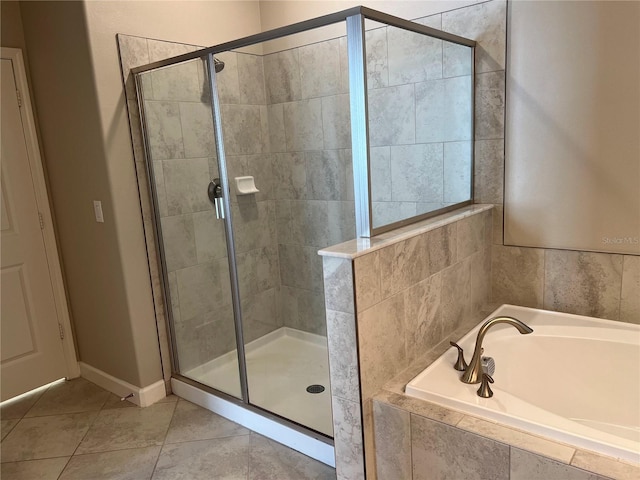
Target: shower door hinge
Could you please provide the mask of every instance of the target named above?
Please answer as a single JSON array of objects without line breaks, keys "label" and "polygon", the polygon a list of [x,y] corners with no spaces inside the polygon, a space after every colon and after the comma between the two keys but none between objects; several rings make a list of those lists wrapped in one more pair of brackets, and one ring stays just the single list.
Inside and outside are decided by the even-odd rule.
[{"label": "shower door hinge", "polygon": [[64,330],[62,324],[58,323],[59,329],[59,331],[60,339],[64,339]]},{"label": "shower door hinge", "polygon": [[41,230],[44,230],[44,221],[42,213],[38,212],[39,220],[39,222]]},{"label": "shower door hinge", "polygon": [[16,93],[17,97],[18,107],[21,108],[22,106],[22,98],[21,93],[19,89],[16,89]]}]

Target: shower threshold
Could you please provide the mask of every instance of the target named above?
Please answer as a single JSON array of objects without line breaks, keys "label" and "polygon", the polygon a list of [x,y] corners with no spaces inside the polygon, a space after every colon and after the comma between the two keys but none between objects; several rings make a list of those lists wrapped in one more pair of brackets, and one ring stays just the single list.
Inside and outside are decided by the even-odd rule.
[{"label": "shower threshold", "polygon": [[[247,344],[245,348],[250,403],[259,407],[329,436],[333,435],[327,347],[326,337],[286,327],[282,327]],[[238,363],[236,351],[232,351],[218,358],[183,373],[187,377],[199,382],[240,398],[240,386],[238,378]],[[313,385],[320,385],[326,388],[321,393],[311,393],[306,389]],[[320,390],[314,387],[312,391]]]}]

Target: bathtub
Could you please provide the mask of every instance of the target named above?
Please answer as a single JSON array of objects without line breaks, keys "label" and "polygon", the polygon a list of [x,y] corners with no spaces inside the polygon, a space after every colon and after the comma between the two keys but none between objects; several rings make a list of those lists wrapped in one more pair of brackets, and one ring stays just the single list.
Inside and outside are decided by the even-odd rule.
[{"label": "bathtub", "polygon": [[[520,335],[515,328],[504,324],[494,325],[483,339],[484,355],[495,359],[493,397],[484,399],[475,394],[480,384],[471,385],[459,381],[460,373],[453,368],[458,353],[453,347],[417,376],[406,387],[406,394],[574,446],[636,463],[640,462],[640,326],[594,318],[508,305],[502,305],[486,319],[499,315],[512,316],[524,322],[535,331],[530,335]],[[477,333],[483,321],[458,342],[464,350],[467,363],[471,358]]]}]

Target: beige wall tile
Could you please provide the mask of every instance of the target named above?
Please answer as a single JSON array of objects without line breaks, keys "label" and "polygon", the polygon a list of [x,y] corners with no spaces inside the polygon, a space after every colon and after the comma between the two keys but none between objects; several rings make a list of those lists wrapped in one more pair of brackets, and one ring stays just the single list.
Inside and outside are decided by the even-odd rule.
[{"label": "beige wall tile", "polygon": [[444,335],[448,335],[455,330],[458,326],[469,318],[471,313],[471,263],[470,258],[468,258],[451,266],[442,272],[442,317],[443,331]]},{"label": "beige wall tile", "polygon": [[443,335],[443,316],[441,299],[442,287],[442,273],[437,273],[404,291],[405,299],[406,322],[405,339],[408,362],[411,362],[437,344]]},{"label": "beige wall tile", "polygon": [[331,387],[331,394],[360,404],[360,382],[357,349],[356,322],[354,314],[327,310],[327,332]]},{"label": "beige wall tile", "polygon": [[624,256],[623,264],[622,287],[620,309],[620,320],[633,323],[640,323],[640,257],[636,256]]},{"label": "beige wall tile", "polygon": [[378,480],[387,480],[408,479],[412,478],[411,465],[411,443],[410,414],[403,410],[395,408],[385,403],[379,402],[374,400],[373,404],[377,475]]},{"label": "beige wall tile", "polygon": [[428,36],[394,27],[387,27],[389,75],[389,85],[396,85],[419,82],[431,79],[442,78],[442,41]]},{"label": "beige wall tile", "polygon": [[[387,35],[387,28],[378,28],[365,32],[365,41],[367,57],[367,80],[369,88],[379,88],[389,86],[388,48]],[[343,73],[348,74],[348,62],[345,62]]]},{"label": "beige wall tile", "polygon": [[334,424],[334,435],[337,477],[341,480],[362,480],[364,477],[364,455],[362,427],[361,408],[359,403],[353,402],[337,397],[332,397],[332,405]]},{"label": "beige wall tile", "polygon": [[374,252],[369,254],[358,257],[354,260],[354,271],[356,290],[356,304],[358,312],[364,310],[381,301],[381,281],[379,252]]},{"label": "beige wall tile", "polygon": [[368,105],[370,138],[372,146],[412,144],[416,139],[416,124],[414,84],[380,88],[368,91]]},{"label": "beige wall tile", "polygon": [[179,104],[175,102],[169,102],[147,101],[145,104],[145,113],[147,120],[147,131],[150,154],[153,161],[169,159],[184,158],[184,149]]},{"label": "beige wall tile", "polygon": [[428,277],[429,271],[427,243],[427,235],[418,235],[380,250],[381,293],[383,298],[387,298]]},{"label": "beige wall tile", "polygon": [[504,221],[504,210],[503,205],[494,205],[492,212],[493,227],[492,236],[492,240],[493,244],[503,245],[504,241],[503,239],[504,229],[503,225]]},{"label": "beige wall tile", "polygon": [[362,410],[363,414],[364,448],[365,450],[365,471],[367,480],[377,480],[377,473],[375,447],[374,429],[373,422],[373,403],[372,399],[368,399],[363,402]]},{"label": "beige wall tile", "polygon": [[301,88],[299,68],[299,49],[293,49],[268,55],[263,57],[267,99],[267,103],[272,104],[292,101],[301,99]]},{"label": "beige wall tile", "polygon": [[404,294],[399,294],[385,300],[373,307],[358,314],[358,328],[360,355],[360,364],[363,402],[369,398],[389,380],[407,366],[407,359],[405,351],[405,325]]},{"label": "beige wall tile", "polygon": [[323,150],[322,110],[320,98],[311,99],[288,103],[284,104],[284,122],[286,135],[287,151],[296,151]]},{"label": "beige wall tile", "polygon": [[153,71],[149,75],[153,90],[153,98],[157,100],[195,102],[200,102],[203,94],[203,79],[199,77],[198,72],[200,60],[196,59],[194,60],[177,64]]},{"label": "beige wall tile", "polygon": [[354,300],[353,265],[351,260],[331,257],[322,257],[325,291],[325,303],[327,309],[350,313],[354,313]]},{"label": "beige wall tile", "polygon": [[148,64],[149,62],[149,54],[148,50],[147,39],[141,37],[119,34],[117,37],[119,46],[119,50],[122,73],[125,78],[125,90],[127,99],[132,100],[136,98],[136,94],[134,77],[130,74],[130,70],[135,67]]},{"label": "beige wall tile", "polygon": [[475,169],[474,186],[474,199],[476,203],[482,203],[503,204],[504,176],[504,139],[498,139],[496,140],[477,140],[475,143],[475,150],[474,165]]},{"label": "beige wall tile", "polygon": [[503,444],[412,414],[411,419],[413,480],[424,480],[436,478],[450,478],[470,480],[490,479],[495,480],[509,480],[509,447]]},{"label": "beige wall tile", "polygon": [[172,271],[195,265],[197,261],[196,243],[195,238],[193,216],[190,214],[162,218],[161,229],[163,237],[165,259],[167,270]]},{"label": "beige wall tile", "polygon": [[191,159],[167,160],[163,162],[163,169],[168,215],[175,215],[200,211],[212,210],[213,207],[207,195],[209,169],[208,160],[204,158]]},{"label": "beige wall tile", "polygon": [[492,301],[499,304],[506,303],[537,308],[543,308],[544,250],[530,248],[493,245],[492,250]]},{"label": "beige wall tile", "polygon": [[[237,155],[256,154],[261,153],[262,149],[261,128],[261,121],[260,106],[256,105],[234,105],[222,105],[221,108],[223,123],[225,150],[228,155]],[[208,125],[212,123],[209,112]]]},{"label": "beige wall tile", "polygon": [[334,95],[340,93],[340,70],[339,39],[334,39],[302,46],[298,49],[300,70],[301,93],[303,99]]},{"label": "beige wall tile", "polygon": [[[262,56],[241,53],[237,53],[237,65],[239,81],[239,99],[242,104],[257,104],[261,105],[265,104],[266,100],[263,60]],[[220,74],[215,77],[220,77]]]},{"label": "beige wall tile", "polygon": [[470,302],[471,314],[475,315],[484,310],[486,305],[491,302],[491,245],[478,251],[470,257],[470,274],[471,278],[470,291],[471,300]]},{"label": "beige wall tile", "polygon": [[426,236],[426,240],[428,252],[428,274],[430,275],[438,272],[448,267],[457,261],[457,223],[453,223],[431,231],[427,232]]},{"label": "beige wall tile", "polygon": [[506,62],[506,16],[507,2],[503,0],[497,0],[442,13],[442,29],[448,32],[474,39],[478,42],[476,63],[478,72],[485,72],[505,69]]},{"label": "beige wall tile", "polygon": [[457,222],[457,232],[456,236],[457,242],[457,259],[459,261],[473,254],[485,246],[485,235],[486,217],[483,215],[472,215]]},{"label": "beige wall tile", "polygon": [[545,250],[545,275],[544,308],[552,310],[615,320],[619,319],[620,297],[622,280],[623,256],[610,254],[559,250]]},{"label": "beige wall tile", "polygon": [[[472,84],[470,75],[457,77],[431,80],[415,84],[415,141],[419,143],[446,142],[472,140],[472,119],[470,113],[470,106],[472,102]],[[485,117],[478,114],[486,112],[482,110],[475,115],[485,123]],[[483,97],[478,97],[476,101],[476,109],[483,104],[477,101]],[[478,125],[476,125],[476,135],[478,135]]]},{"label": "beige wall tile", "polygon": [[498,71],[496,72],[484,73],[476,75],[475,96],[476,101],[475,110],[475,132],[477,140],[497,139],[504,138],[505,96],[505,75],[504,71]]}]

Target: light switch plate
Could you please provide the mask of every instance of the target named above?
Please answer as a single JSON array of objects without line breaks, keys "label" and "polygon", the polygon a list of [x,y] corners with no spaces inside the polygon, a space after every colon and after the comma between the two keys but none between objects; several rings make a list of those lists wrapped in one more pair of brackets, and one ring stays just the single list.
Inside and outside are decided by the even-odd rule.
[{"label": "light switch plate", "polygon": [[103,214],[101,201],[93,201],[94,210],[96,222],[100,223],[104,223],[104,219]]}]

